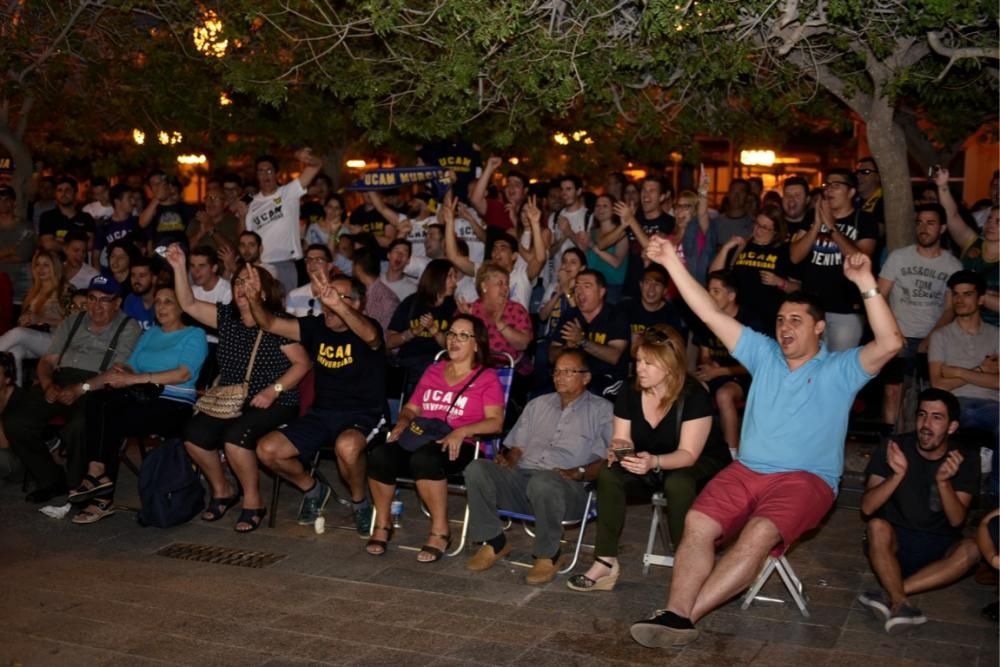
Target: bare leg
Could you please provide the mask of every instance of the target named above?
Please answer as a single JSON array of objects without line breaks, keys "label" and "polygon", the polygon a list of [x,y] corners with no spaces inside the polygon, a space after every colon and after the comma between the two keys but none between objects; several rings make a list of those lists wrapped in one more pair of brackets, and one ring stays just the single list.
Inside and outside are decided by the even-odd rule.
[{"label": "bare leg", "polygon": [[696,510],[690,510],[686,518],[683,538],[676,551],[670,591],[667,603],[667,610],[685,618],[690,618],[703,585],[712,573],[714,564],[715,542],[722,534],[722,526],[710,517]]},{"label": "bare leg", "polygon": [[242,486],[243,494],[243,508],[248,509],[262,509],[264,505],[260,495],[259,480],[259,469],[257,459],[253,450],[246,449],[232,443],[225,443],[226,457],[230,467]]},{"label": "bare leg", "polygon": [[373,505],[382,525],[389,525],[389,518],[391,515],[391,505],[395,489],[395,485],[385,484],[369,477],[368,483],[371,494]]},{"label": "bare leg", "polygon": [[351,501],[360,502],[365,499],[366,463],[364,456],[364,450],[367,444],[363,435],[355,430],[346,430],[338,436],[335,444],[338,466],[341,475],[348,484],[351,494]]},{"label": "bare leg", "polygon": [[874,518],[869,520],[867,527],[868,547],[868,557],[873,571],[890,598],[891,606],[895,607],[904,602],[906,598],[900,566],[896,553],[897,547],[895,533],[891,525],[885,520]]},{"label": "bare leg", "polygon": [[725,440],[730,448],[738,449],[740,440],[740,429],[741,421],[737,405],[744,397],[743,389],[736,382],[728,382],[716,391],[716,399],[719,411],[721,426]]},{"label": "bare leg", "polygon": [[[416,482],[417,490],[421,498],[429,510],[431,519],[430,535],[425,543],[443,550],[447,548],[447,540],[437,536],[444,535],[450,535],[447,512],[447,480],[429,480],[423,479]],[[422,558],[418,555],[418,560],[430,561],[432,557]]]},{"label": "bare leg", "polygon": [[[748,522],[736,542],[721,559],[701,588],[691,611],[690,621],[696,621],[731,598],[750,585],[759,572],[761,565],[769,551],[781,540],[781,536],[774,524],[768,519],[756,516]],[[688,540],[686,528],[684,541]]]},{"label": "bare leg", "polygon": [[307,473],[300,460],[298,449],[281,433],[277,431],[272,431],[258,440],[256,453],[260,462],[304,492],[313,487],[313,478]]},{"label": "bare leg", "polygon": [[217,498],[231,497],[235,492],[230,486],[226,479],[223,467],[217,451],[203,449],[189,442],[185,442],[185,447],[188,453],[202,471],[210,485],[211,496]]},{"label": "bare leg", "polygon": [[980,559],[979,551],[972,539],[964,539],[952,547],[944,559],[934,562],[915,573],[902,582],[906,595],[913,595],[929,590],[943,587],[956,581],[969,571]]}]

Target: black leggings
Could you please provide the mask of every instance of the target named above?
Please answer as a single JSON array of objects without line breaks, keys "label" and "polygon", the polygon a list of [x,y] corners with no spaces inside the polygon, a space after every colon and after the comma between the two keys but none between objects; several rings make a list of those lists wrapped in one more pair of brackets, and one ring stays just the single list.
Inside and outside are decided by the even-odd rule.
[{"label": "black leggings", "polygon": [[405,449],[397,442],[381,442],[370,449],[368,453],[368,476],[378,482],[389,485],[395,485],[397,478],[411,476],[415,480],[445,480],[448,476],[460,474],[473,459],[475,445],[463,444],[456,460],[450,461],[446,450],[442,451],[441,443],[432,442],[411,453]]},{"label": "black leggings", "polygon": [[106,474],[112,481],[116,481],[119,468],[119,451],[125,437],[156,435],[166,438],[179,436],[191,414],[192,405],[159,397],[149,402],[134,401],[124,390],[108,389],[91,392],[85,396],[86,444],[88,460],[105,464]]}]

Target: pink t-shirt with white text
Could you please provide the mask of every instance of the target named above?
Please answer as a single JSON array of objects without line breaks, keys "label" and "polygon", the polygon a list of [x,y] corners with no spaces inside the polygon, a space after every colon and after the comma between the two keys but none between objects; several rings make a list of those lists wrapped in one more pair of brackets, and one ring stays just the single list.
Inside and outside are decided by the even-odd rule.
[{"label": "pink t-shirt with white text", "polygon": [[490,368],[483,371],[456,400],[455,396],[472,378],[476,370],[454,385],[448,385],[444,375],[447,362],[438,362],[431,365],[423,374],[408,402],[420,407],[420,416],[445,420],[451,427],[456,428],[475,423],[485,419],[485,406],[504,406],[503,390],[495,371]]}]

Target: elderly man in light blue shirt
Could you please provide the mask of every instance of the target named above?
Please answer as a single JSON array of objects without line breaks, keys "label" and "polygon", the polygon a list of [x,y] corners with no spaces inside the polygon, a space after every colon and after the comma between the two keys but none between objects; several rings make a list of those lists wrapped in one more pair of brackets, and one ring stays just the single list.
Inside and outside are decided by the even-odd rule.
[{"label": "elderly man in light blue shirt", "polygon": [[591,376],[583,353],[576,349],[565,351],[558,357],[552,374],[557,393],[540,396],[529,403],[505,441],[508,452],[499,454],[494,461],[474,460],[465,470],[470,516],[469,539],[485,543],[467,563],[467,569],[477,572],[486,570],[510,551],[497,512],[498,508],[535,515],[534,565],[526,577],[526,583],[543,584],[552,581],[559,569],[562,521],[581,516],[586,503],[585,481],[593,480],[604,461],[611,435],[614,408],[610,402],[586,391]]}]

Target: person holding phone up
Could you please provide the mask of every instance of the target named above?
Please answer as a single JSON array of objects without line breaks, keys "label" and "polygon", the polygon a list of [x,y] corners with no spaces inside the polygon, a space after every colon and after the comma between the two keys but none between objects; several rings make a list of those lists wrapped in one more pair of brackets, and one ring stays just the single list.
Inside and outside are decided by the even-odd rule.
[{"label": "person holding phone up", "polygon": [[701,486],[730,462],[731,458],[717,421],[713,416],[710,396],[704,385],[686,374],[686,346],[677,331],[667,325],[658,324],[646,330],[637,349],[635,383],[620,393],[615,404],[612,440],[608,452],[608,465],[600,470],[597,480],[598,523],[594,562],[586,573],[571,577],[567,583],[570,589],[578,591],[612,590],[621,571],[617,557],[619,539],[624,523],[627,497],[650,497],[657,491],[663,492],[667,502],[667,522],[671,541],[675,547],[680,543],[686,514]]}]

